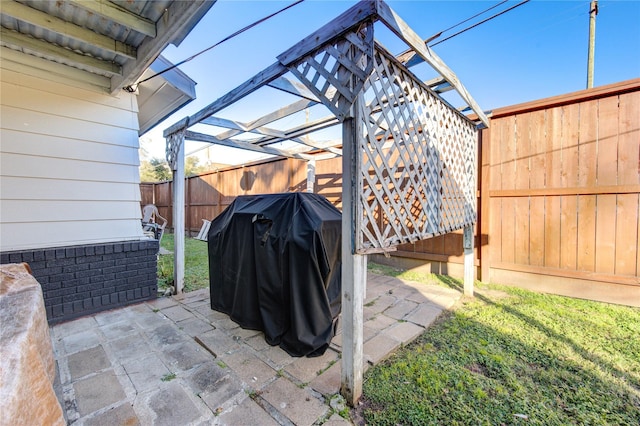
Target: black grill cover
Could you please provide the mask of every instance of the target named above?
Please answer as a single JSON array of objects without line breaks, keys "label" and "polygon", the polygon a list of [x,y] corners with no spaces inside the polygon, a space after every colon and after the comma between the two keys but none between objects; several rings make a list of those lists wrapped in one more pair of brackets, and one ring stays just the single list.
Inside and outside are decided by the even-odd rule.
[{"label": "black grill cover", "polygon": [[228,314],[230,318],[244,328],[262,330],[269,345],[278,345],[292,356],[318,356],[324,353],[334,335],[334,326],[341,309],[341,213],[321,195],[309,193],[286,193],[265,195],[240,196],[220,215],[211,222],[208,239],[211,305],[212,309]]}]

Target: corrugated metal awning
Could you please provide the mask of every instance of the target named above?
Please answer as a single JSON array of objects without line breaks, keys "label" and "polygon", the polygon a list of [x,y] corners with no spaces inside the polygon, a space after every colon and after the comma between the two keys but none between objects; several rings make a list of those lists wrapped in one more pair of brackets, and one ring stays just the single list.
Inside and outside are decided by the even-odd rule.
[{"label": "corrugated metal awning", "polygon": [[79,1],[74,0],[60,1],[27,0],[23,1],[3,0],[0,16],[1,29],[0,42],[4,47],[108,78],[109,92],[113,93],[136,82],[169,43],[177,46],[216,1],[212,0],[177,1],[173,0]]}]

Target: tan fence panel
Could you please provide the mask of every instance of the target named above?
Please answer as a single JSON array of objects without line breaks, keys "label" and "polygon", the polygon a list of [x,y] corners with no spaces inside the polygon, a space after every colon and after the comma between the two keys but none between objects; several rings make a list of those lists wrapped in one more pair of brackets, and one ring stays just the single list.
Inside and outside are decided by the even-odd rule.
[{"label": "tan fence panel", "polygon": [[[640,155],[640,79],[495,111],[490,130],[483,136],[489,140],[489,159],[483,159],[484,176],[489,176],[482,192],[489,222],[489,254],[490,270],[489,280],[503,280],[517,284],[521,281],[529,282],[526,286],[548,291],[599,298],[606,292],[617,293],[617,302],[632,294],[640,305],[638,212],[640,197],[639,161]],[[574,280],[563,291],[560,279]],[[558,291],[554,291],[550,278],[556,279]]]}]

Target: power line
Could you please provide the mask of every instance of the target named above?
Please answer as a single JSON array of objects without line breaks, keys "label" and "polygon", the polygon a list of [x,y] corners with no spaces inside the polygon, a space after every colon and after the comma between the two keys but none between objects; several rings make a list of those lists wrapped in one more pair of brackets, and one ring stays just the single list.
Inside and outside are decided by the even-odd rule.
[{"label": "power line", "polygon": [[529,2],[531,0],[523,0],[523,1],[502,11],[491,16],[487,18],[461,30],[437,42],[430,45],[430,47],[433,47],[467,31],[476,27],[497,17],[503,14],[523,5]]},{"label": "power line", "polygon": [[[475,14],[470,17],[463,20],[441,31],[424,40],[424,44],[428,44],[435,39],[439,38],[442,34],[467,22],[507,2],[509,0],[503,0]],[[432,46],[455,36],[467,30],[465,29],[441,41],[429,46]],[[410,53],[411,49],[408,49],[397,56],[401,57]],[[473,27],[467,28],[469,29]]]},{"label": "power line", "polygon": [[534,30],[525,32],[521,31],[511,37],[507,40],[505,39],[497,41],[492,46],[498,48],[496,47],[504,46],[521,39],[530,38],[537,34],[545,32],[549,29],[582,17],[589,13],[583,12],[571,14],[574,10],[585,7],[583,3],[577,3],[577,5],[554,15],[546,17],[548,19],[540,24],[548,24],[544,26],[537,26]]},{"label": "power line", "polygon": [[444,33],[465,23],[491,10],[507,2],[509,0],[502,0],[496,4],[476,14],[445,29],[437,33],[433,36],[428,39],[430,41],[441,36]]},{"label": "power line", "polygon": [[151,76],[136,83],[135,88],[131,86],[124,87],[124,89],[133,93],[141,83],[148,81],[173,69],[178,67],[183,64],[190,61],[223,43],[250,29],[283,12],[303,2],[305,0],[298,0],[293,3],[244,27],[214,44],[187,58]]}]

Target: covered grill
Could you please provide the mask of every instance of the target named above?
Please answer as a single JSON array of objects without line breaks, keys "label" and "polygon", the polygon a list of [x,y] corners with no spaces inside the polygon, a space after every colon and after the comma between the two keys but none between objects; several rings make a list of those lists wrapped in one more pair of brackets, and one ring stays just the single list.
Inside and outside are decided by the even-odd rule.
[{"label": "covered grill", "polygon": [[310,193],[288,193],[265,195],[240,196],[220,215],[211,222],[208,238],[211,308],[225,313],[242,327],[264,331],[267,343],[279,346],[293,356],[317,356],[324,353],[334,335],[337,318],[341,307],[341,213],[321,195]]}]

